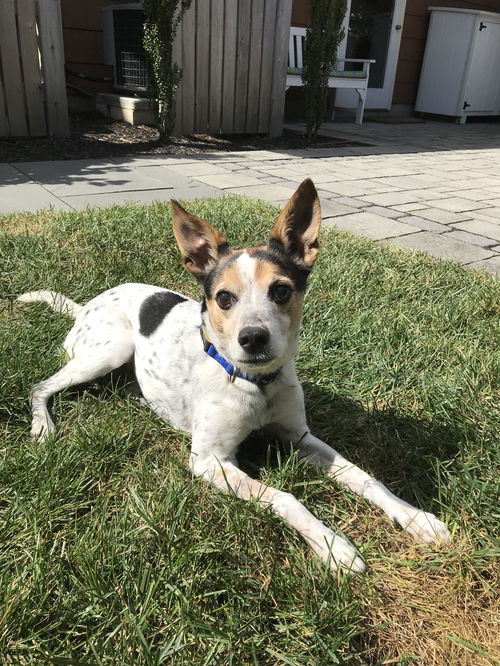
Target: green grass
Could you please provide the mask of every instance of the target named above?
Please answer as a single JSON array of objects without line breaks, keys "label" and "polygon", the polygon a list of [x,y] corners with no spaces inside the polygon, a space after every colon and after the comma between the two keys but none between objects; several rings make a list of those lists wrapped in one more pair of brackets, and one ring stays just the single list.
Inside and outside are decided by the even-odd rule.
[{"label": "green grass", "polygon": [[[61,366],[60,346],[72,321],[42,305],[20,306],[13,299],[27,289],[55,289],[82,303],[111,286],[130,280],[169,286],[197,298],[200,289],[181,268],[171,231],[169,207],[161,204],[72,213],[11,216],[0,220],[0,447],[0,652],[2,664],[264,664],[319,665],[431,664],[471,666],[497,663],[494,620],[498,589],[495,536],[499,524],[498,407],[500,287],[491,277],[331,231],[323,235],[321,253],[308,287],[299,368],[313,431],[407,500],[443,516],[455,536],[452,545],[441,549],[415,545],[366,503],[257,437],[242,448],[242,464],[267,482],[295,493],[316,515],[358,544],[369,566],[366,577],[333,576],[278,519],[254,504],[219,494],[186,471],[190,440],[129,399],[119,381],[56,397],[52,409],[59,434],[42,445],[30,441],[27,396],[31,386]],[[277,211],[264,204],[234,197],[188,204],[189,209],[215,223],[237,247],[265,240]]]}]

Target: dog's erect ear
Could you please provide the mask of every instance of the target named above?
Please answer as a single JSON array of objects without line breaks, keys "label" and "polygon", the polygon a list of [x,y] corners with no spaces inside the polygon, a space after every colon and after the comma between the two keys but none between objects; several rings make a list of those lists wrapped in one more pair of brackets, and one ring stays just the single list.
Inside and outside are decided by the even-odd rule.
[{"label": "dog's erect ear", "polygon": [[321,220],[321,214],[319,198],[312,180],[306,179],[300,185],[282,211],[272,230],[270,237],[281,242],[295,261],[307,269],[311,269],[317,257],[319,250],[318,237]]},{"label": "dog's erect ear", "polygon": [[214,227],[204,220],[189,213],[175,200],[171,200],[172,212],[173,231],[182,256],[183,263],[187,270],[198,278],[202,278],[217,262],[220,254],[228,250],[228,245],[226,239]]}]

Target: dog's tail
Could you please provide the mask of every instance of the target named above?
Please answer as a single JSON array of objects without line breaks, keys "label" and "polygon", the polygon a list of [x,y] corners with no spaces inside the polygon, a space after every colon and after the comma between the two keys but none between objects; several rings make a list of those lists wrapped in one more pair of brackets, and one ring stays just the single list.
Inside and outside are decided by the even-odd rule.
[{"label": "dog's tail", "polygon": [[17,301],[28,303],[29,302],[46,302],[52,307],[55,312],[62,313],[68,313],[74,316],[76,316],[83,306],[80,305],[63,295],[56,292],[45,290],[40,291],[27,292],[17,297]]}]

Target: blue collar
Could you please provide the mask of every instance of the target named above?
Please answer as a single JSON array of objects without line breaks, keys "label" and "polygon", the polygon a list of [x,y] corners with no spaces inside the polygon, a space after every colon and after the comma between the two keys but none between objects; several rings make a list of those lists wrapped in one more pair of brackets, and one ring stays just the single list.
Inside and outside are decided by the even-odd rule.
[{"label": "blue collar", "polygon": [[279,368],[272,373],[264,375],[260,374],[256,375],[250,375],[239,369],[226,359],[220,355],[215,347],[206,337],[203,329],[203,325],[200,325],[200,331],[204,347],[204,351],[224,368],[228,374],[231,382],[234,382],[237,377],[255,384],[261,387],[272,383],[277,377],[280,372],[281,368]]}]

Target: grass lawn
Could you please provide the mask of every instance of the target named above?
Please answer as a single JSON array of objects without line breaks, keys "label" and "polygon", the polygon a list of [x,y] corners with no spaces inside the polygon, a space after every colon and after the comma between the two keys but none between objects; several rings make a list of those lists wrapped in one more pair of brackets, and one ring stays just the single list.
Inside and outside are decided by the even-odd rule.
[{"label": "grass lawn", "polygon": [[[1,664],[210,665],[226,664],[479,666],[498,663],[500,651],[494,620],[498,605],[498,549],[493,538],[499,527],[500,468],[498,464],[499,406],[498,402],[500,286],[492,277],[332,231],[323,233],[321,252],[309,284],[298,369],[303,382],[313,431],[407,500],[443,517],[455,536],[450,546],[438,548],[416,545],[364,501],[257,437],[242,447],[243,465],[268,483],[294,493],[319,517],[358,545],[369,567],[365,577],[334,576],[311,555],[306,545],[276,517],[253,504],[222,495],[186,471],[190,440],[130,399],[117,377],[100,386],[56,396],[52,409],[59,434],[41,445],[30,441],[27,397],[31,386],[61,366],[60,346],[72,321],[41,304],[22,306],[13,299],[26,290],[55,289],[82,303],[115,284],[132,281],[168,286],[197,298],[200,289],[181,267],[170,226],[168,204],[70,213],[9,216],[0,220],[0,514],[0,657]],[[236,246],[264,241],[278,210],[261,203],[233,197],[187,204],[190,210],[216,224]]]}]

